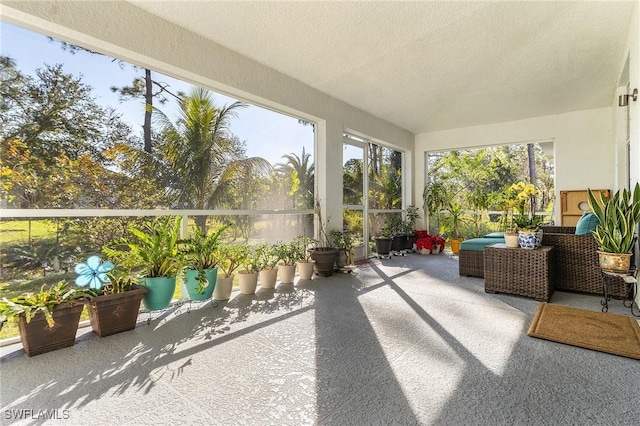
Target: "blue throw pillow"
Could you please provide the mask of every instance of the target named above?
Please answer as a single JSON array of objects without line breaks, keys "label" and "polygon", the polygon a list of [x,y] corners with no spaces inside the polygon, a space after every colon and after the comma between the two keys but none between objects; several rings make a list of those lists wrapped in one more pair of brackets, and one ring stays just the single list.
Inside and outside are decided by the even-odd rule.
[{"label": "blue throw pillow", "polygon": [[585,212],[580,218],[577,223],[576,228],[575,235],[590,235],[592,231],[594,231],[599,223],[597,216],[592,212]]}]

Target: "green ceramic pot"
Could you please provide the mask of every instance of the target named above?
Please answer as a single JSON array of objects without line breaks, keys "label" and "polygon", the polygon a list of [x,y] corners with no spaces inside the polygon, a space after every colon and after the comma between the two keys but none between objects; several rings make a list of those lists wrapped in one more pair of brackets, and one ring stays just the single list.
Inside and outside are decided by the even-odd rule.
[{"label": "green ceramic pot", "polygon": [[197,290],[199,283],[197,279],[198,274],[197,270],[187,270],[186,273],[185,285],[190,299],[196,301],[208,300],[212,295],[216,284],[217,276],[217,268],[205,269],[205,275],[208,283],[204,289],[198,294]]},{"label": "green ceramic pot", "polygon": [[146,309],[151,311],[164,309],[169,306],[175,290],[176,282],[176,277],[158,277],[154,278],[144,278],[144,284],[147,288],[148,292],[143,296],[143,303]]}]

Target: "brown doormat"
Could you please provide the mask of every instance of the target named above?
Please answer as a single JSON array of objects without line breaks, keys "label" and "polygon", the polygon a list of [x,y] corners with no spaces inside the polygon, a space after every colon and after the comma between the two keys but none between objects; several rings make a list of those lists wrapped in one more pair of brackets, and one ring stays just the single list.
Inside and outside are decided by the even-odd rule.
[{"label": "brown doormat", "polygon": [[636,359],[640,359],[640,326],[634,318],[627,316],[590,311],[553,304],[541,303],[538,307],[527,334],[533,337]]}]

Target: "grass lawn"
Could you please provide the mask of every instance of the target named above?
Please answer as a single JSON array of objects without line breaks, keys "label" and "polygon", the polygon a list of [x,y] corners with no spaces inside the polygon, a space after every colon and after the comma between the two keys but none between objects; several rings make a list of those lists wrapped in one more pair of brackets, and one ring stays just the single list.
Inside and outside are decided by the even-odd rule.
[{"label": "grass lawn", "polygon": [[[24,244],[28,244],[29,228],[29,220],[10,220],[2,219],[0,222],[0,246],[9,245]],[[54,221],[47,219],[36,219],[31,221],[31,239],[36,241],[46,238],[51,238],[55,239],[56,231],[56,225]]]}]

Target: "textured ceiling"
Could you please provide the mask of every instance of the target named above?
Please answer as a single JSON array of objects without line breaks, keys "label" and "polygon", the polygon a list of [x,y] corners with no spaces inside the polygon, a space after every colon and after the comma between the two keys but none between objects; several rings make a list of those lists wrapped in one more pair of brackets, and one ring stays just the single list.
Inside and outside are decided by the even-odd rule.
[{"label": "textured ceiling", "polygon": [[611,105],[623,62],[624,48],[634,2],[521,2],[511,1],[489,2],[291,2],[149,1],[130,1],[142,9],[183,27],[332,96],[415,133],[486,124],[607,106]]}]

